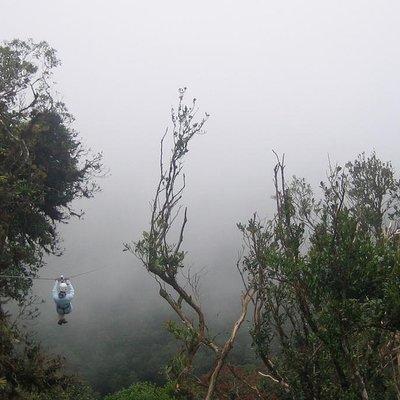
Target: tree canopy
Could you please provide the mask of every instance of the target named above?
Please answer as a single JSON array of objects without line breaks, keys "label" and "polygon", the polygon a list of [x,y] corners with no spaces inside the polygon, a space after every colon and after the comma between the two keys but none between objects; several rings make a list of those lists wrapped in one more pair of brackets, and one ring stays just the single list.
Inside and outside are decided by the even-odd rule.
[{"label": "tree canopy", "polygon": [[21,333],[16,324],[10,322],[10,315],[4,310],[4,304],[11,300],[26,306],[32,278],[37,276],[45,254],[57,254],[61,251],[58,246],[57,223],[65,222],[72,216],[80,216],[81,212],[71,209],[71,201],[81,197],[92,197],[99,188],[93,179],[101,170],[101,154],[91,155],[83,146],[71,124],[73,119],[62,102],[57,101],[52,80],[53,69],[60,64],[55,51],[45,42],[39,42],[14,40],[0,45],[0,276],[0,357],[0,394],[2,398],[30,398],[36,393],[44,396],[47,390],[55,390],[51,398],[57,398],[56,392],[60,389],[63,399],[71,398],[61,388],[72,384],[70,377],[63,375],[61,359],[46,357],[36,343],[26,334]]},{"label": "tree canopy", "polygon": [[[22,41],[14,40],[0,47],[0,274],[24,277],[34,277],[43,263],[43,253],[56,253],[58,249],[56,223],[65,221],[72,216],[81,215],[71,208],[71,202],[80,197],[91,197],[99,189],[92,177],[101,171],[101,154],[90,155],[71,126],[72,118],[64,104],[54,99],[54,89],[51,83],[52,71],[59,63],[55,51],[45,42]],[[29,279],[1,281],[0,298],[23,300],[31,284]]]},{"label": "tree canopy", "polygon": [[400,258],[398,229],[400,184],[390,163],[382,162],[374,153],[369,156],[362,154],[344,166],[330,166],[327,182],[321,182],[322,197],[316,196],[304,179],[286,180],[283,161],[279,159],[275,169],[275,186],[276,212],[273,219],[263,223],[256,215],[246,224],[239,224],[248,250],[243,261],[243,272],[248,286],[254,289],[252,335],[255,349],[266,370],[262,373],[268,388],[275,391],[282,399],[384,399],[399,398],[399,323],[400,299],[399,292]]},{"label": "tree canopy", "polygon": [[[284,161],[278,157],[274,171],[275,207],[274,217],[265,222],[255,214],[246,224],[238,223],[246,250],[237,265],[243,281],[242,311],[224,344],[210,336],[207,317],[198,292],[198,275],[184,274],[186,253],[181,249],[188,215],[185,208],[178,230],[173,224],[178,220],[185,183],[183,160],[189,149],[188,144],[204,125],[205,119],[195,122],[195,102],[188,106],[183,103],[184,88],[180,93],[178,108],[172,111],[172,149],[170,158],[165,163],[163,151],[164,137],[161,142],[160,177],[152,207],[149,230],[132,246],[125,247],[134,252],[159,285],[159,293],[176,313],[179,322],[169,321],[168,329],[183,346],[166,370],[169,377],[176,382],[177,393],[184,393],[187,399],[225,398],[227,394],[220,391],[220,381],[231,382],[232,398],[243,398],[251,393],[251,398],[262,400],[273,398],[298,400],[333,399],[385,399],[400,398],[400,317],[400,300],[399,291],[400,261],[398,220],[400,216],[400,183],[390,162],[382,162],[375,153],[368,155],[363,153],[343,166],[329,166],[328,178],[320,183],[320,194],[316,194],[306,180],[295,177],[287,180]],[[251,310],[250,333],[260,366],[254,366],[255,374],[244,374],[229,362],[229,355],[249,309]],[[212,350],[215,360],[204,380],[194,375],[192,367],[200,349]]]}]

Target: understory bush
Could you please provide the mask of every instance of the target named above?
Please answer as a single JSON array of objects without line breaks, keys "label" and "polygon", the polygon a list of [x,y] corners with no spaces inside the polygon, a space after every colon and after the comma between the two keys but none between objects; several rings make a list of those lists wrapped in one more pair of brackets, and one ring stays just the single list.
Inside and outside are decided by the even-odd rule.
[{"label": "understory bush", "polygon": [[120,391],[112,395],[106,396],[104,400],[176,400],[176,397],[174,397],[172,388],[168,386],[164,387],[158,387],[150,383],[145,382],[141,382],[133,385],[126,389]]}]

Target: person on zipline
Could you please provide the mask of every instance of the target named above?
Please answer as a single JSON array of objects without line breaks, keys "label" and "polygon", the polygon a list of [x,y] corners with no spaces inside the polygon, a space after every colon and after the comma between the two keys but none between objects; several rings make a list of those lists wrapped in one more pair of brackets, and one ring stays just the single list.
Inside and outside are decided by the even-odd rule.
[{"label": "person on zipline", "polygon": [[56,310],[58,314],[58,325],[66,324],[67,322],[64,316],[72,311],[72,306],[71,301],[74,296],[74,288],[69,280],[64,281],[63,277],[61,279],[57,279],[54,285],[52,293],[54,301],[56,304]]}]

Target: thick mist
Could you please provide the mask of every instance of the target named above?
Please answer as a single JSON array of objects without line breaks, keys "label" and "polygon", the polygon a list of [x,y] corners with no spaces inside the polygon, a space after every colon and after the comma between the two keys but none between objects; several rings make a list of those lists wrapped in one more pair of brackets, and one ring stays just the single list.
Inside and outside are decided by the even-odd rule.
[{"label": "thick mist", "polygon": [[[319,1],[185,1],[44,1],[36,2],[3,0],[0,6],[0,37],[5,40],[16,38],[48,41],[57,50],[62,63],[55,77],[60,95],[76,118],[74,126],[87,146],[104,153],[104,163],[111,173],[99,181],[102,191],[94,199],[76,202],[75,207],[86,211],[85,217],[60,227],[64,255],[47,259],[42,276],[70,275],[105,266],[109,269],[75,279],[76,297],[68,326],[60,328],[56,323],[56,314],[50,296],[51,282],[39,281],[33,291],[47,301],[40,306],[42,314],[34,323],[44,346],[69,356],[69,363],[92,379],[97,371],[87,366],[102,363],[108,350],[127,342],[133,354],[143,350],[135,335],[151,325],[155,330],[164,331],[163,322],[172,314],[158,295],[157,287],[132,254],[122,252],[123,243],[137,239],[148,226],[151,201],[158,177],[159,141],[170,121],[170,108],[176,104],[178,87],[188,86],[186,99],[197,98],[200,111],[212,114],[206,126],[207,134],[194,138],[186,163],[187,186],[184,202],[188,207],[188,224],[184,247],[188,252],[188,261],[195,271],[204,269],[201,294],[213,320],[230,320],[239,309],[240,278],[234,265],[242,242],[235,223],[248,219],[254,211],[267,216],[272,214],[272,170],[274,163],[273,149],[286,155],[288,173],[304,176],[315,186],[325,177],[329,157],[334,162],[345,162],[361,152],[375,150],[382,159],[389,160],[399,169],[398,149],[400,144],[399,121],[400,50],[398,45],[400,5],[397,1],[378,2],[350,1],[323,2]],[[112,363],[120,364],[117,354]]]}]

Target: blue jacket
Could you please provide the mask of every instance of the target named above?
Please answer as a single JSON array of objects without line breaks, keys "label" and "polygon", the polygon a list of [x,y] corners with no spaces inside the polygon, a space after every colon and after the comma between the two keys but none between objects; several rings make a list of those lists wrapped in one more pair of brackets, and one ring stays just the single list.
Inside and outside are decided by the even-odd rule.
[{"label": "blue jacket", "polygon": [[56,306],[58,314],[67,314],[71,312],[72,308],[71,301],[74,296],[74,289],[72,285],[73,284],[68,284],[69,288],[69,292],[65,296],[60,298],[59,295],[58,286],[58,282],[55,282],[55,284],[52,291],[52,295],[53,299],[56,304]]}]

